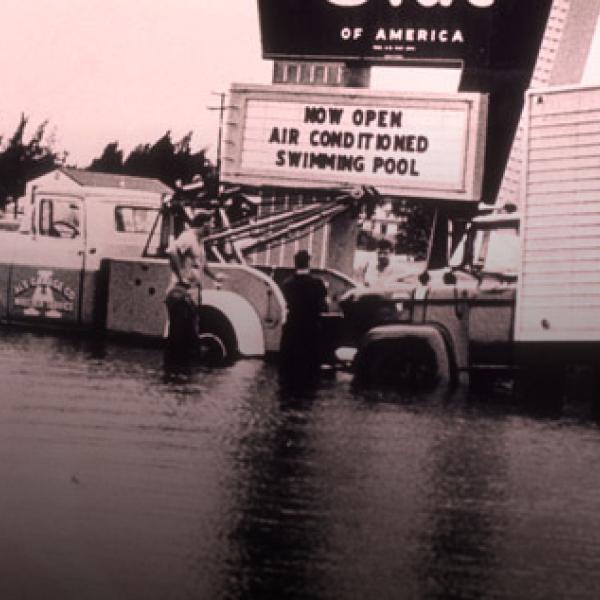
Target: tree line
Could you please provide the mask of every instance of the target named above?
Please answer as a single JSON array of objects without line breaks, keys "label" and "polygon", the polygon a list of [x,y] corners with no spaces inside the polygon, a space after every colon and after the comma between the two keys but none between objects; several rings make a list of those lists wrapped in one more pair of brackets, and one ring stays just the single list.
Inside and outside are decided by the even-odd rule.
[{"label": "tree line", "polygon": [[[108,143],[99,157],[93,159],[86,168],[92,171],[157,178],[170,187],[191,182],[198,174],[205,180],[205,186],[216,188],[216,168],[206,157],[205,150],[193,151],[191,145],[193,132],[189,132],[176,142],[171,139],[171,132],[168,131],[155,142],[139,144],[126,156],[116,140]],[[8,138],[0,137],[0,210],[5,210],[8,203],[24,194],[27,181],[42,175],[61,165],[72,166],[67,163],[68,153],[55,151],[53,135],[48,133],[48,120],[40,123],[27,140],[26,131],[29,119],[22,114],[13,134]]]}]

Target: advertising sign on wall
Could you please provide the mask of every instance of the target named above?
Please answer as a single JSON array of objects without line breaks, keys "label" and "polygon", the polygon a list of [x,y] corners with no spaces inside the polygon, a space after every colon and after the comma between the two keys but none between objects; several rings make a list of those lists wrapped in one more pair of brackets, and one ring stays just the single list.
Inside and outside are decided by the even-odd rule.
[{"label": "advertising sign on wall", "polygon": [[246,86],[234,85],[232,89],[223,163],[223,178],[233,183],[295,187],[336,187],[352,185],[373,185],[382,193],[453,200],[479,201],[485,137],[486,96],[479,94],[418,94],[375,93],[368,90],[338,91],[310,88],[295,88],[292,92],[288,86]]},{"label": "advertising sign on wall", "polygon": [[391,59],[409,61],[413,60],[460,61],[479,66],[487,65],[491,39],[492,24],[498,20],[500,3],[507,0],[258,0],[259,13],[264,59],[313,58],[324,60],[364,60],[372,62]]}]

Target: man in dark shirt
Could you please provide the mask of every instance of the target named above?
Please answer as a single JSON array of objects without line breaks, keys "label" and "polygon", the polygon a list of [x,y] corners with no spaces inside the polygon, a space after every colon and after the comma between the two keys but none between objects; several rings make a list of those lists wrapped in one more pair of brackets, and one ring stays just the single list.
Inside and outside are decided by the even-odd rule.
[{"label": "man in dark shirt", "polygon": [[295,273],[281,284],[288,308],[287,319],[283,329],[280,352],[281,356],[281,366],[288,374],[298,374],[318,370],[322,353],[321,342],[321,322],[320,315],[328,310],[327,301],[327,290],[322,280],[310,273],[310,254],[305,250],[301,250],[294,256]]}]

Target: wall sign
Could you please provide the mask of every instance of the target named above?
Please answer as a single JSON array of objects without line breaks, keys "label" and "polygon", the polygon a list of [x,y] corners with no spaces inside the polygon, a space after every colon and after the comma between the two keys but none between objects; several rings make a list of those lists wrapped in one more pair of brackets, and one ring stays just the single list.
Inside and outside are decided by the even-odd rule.
[{"label": "wall sign", "polygon": [[373,185],[383,193],[420,197],[433,197],[451,200],[479,200],[485,136],[486,97],[479,94],[429,95],[377,93],[366,90],[340,91],[290,88],[286,86],[233,86],[230,99],[230,108],[223,160],[223,179],[235,183],[296,187],[334,187],[350,185]]},{"label": "wall sign", "polygon": [[36,275],[17,281],[13,286],[13,300],[14,306],[22,310],[22,315],[34,317],[45,317],[57,319],[61,318],[67,313],[73,313],[75,309],[76,294],[65,282],[54,276],[52,270],[39,269]]}]

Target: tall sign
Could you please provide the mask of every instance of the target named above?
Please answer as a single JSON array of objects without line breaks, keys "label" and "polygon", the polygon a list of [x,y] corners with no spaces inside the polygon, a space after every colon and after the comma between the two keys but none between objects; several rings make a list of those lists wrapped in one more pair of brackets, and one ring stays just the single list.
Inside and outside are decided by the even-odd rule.
[{"label": "tall sign", "polygon": [[499,12],[498,6],[506,0],[258,0],[264,59],[279,59],[355,60],[373,63],[391,60],[398,61],[459,61],[478,66],[487,65],[493,23],[498,20]]},{"label": "tall sign", "polygon": [[[441,66],[459,61],[463,66],[460,91],[489,93],[489,113],[487,136],[490,141],[485,160],[482,200],[492,204],[495,200],[521,113],[525,91],[529,87],[551,6],[555,5],[565,13],[570,0],[257,0],[258,4],[264,57],[271,59],[295,59],[355,61],[362,65],[385,64],[433,64]],[[580,0],[587,5],[590,0]]]},{"label": "tall sign", "polygon": [[290,90],[288,86],[234,86],[230,98],[231,107],[225,144],[227,149],[223,162],[223,178],[234,183],[291,187],[336,187],[352,185],[374,185],[382,193],[441,199],[479,201],[485,138],[486,97],[479,94],[405,94],[377,93],[367,90],[342,91],[307,88]]}]

